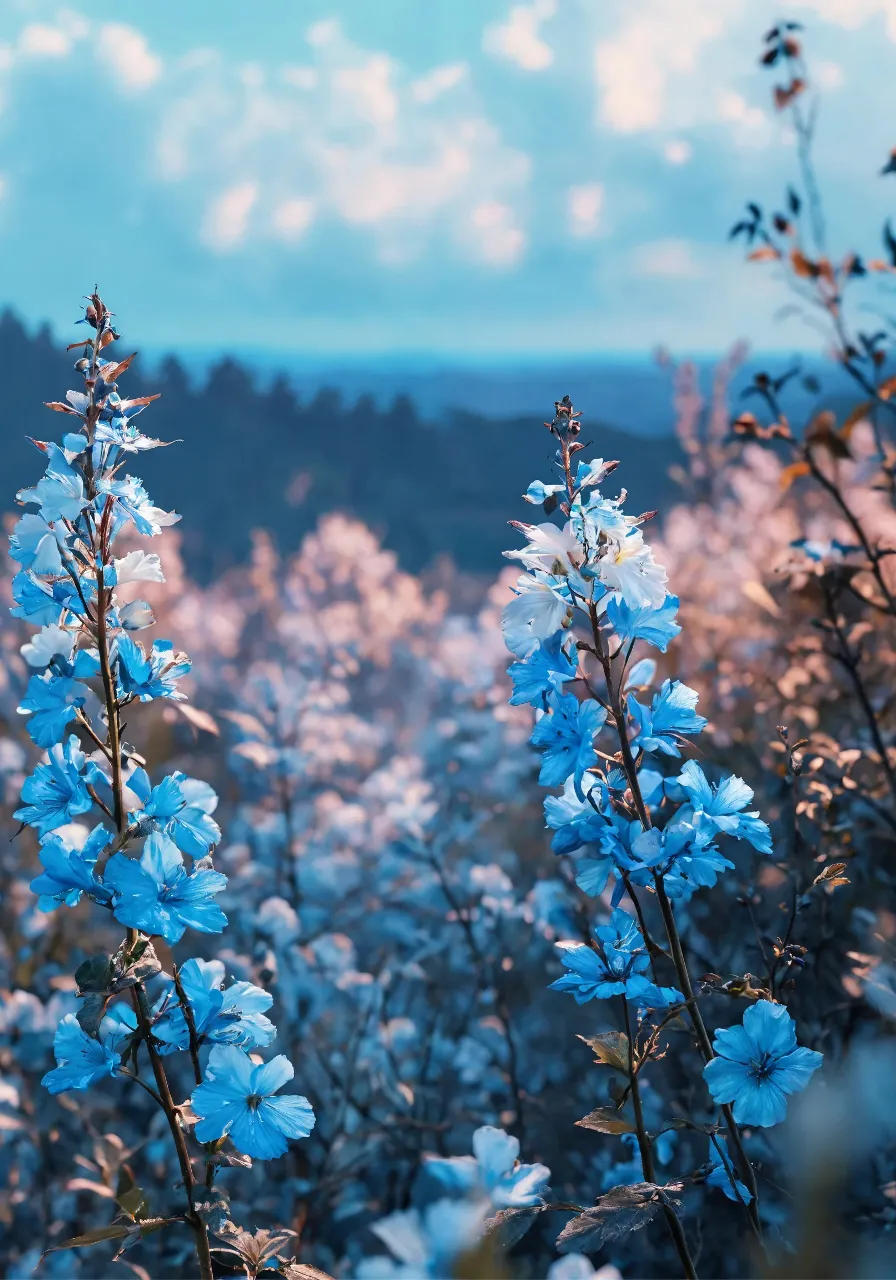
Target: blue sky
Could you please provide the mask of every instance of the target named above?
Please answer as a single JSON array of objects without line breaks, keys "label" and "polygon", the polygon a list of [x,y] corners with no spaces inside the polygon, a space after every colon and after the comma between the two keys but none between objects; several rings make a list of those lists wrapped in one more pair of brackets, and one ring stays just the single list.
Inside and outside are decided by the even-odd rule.
[{"label": "blue sky", "polygon": [[[64,8],[39,0],[4,0],[0,20],[0,301],[67,334],[77,300],[97,279],[134,342],[365,356],[376,352],[426,352],[455,357],[648,351],[657,342],[688,352],[719,350],[743,335],[760,347],[811,348],[817,340],[792,321],[772,319],[787,299],[767,267],[747,267],[724,237],[747,197],[774,202],[795,165],[794,143],[770,108],[770,78],[755,65],[760,35],[780,9],[764,0],[260,0],[126,0]],[[818,151],[834,245],[877,254],[881,221],[896,205],[896,180],[874,176],[896,140],[896,0],[794,0],[786,12],[803,23],[823,100]]]}]

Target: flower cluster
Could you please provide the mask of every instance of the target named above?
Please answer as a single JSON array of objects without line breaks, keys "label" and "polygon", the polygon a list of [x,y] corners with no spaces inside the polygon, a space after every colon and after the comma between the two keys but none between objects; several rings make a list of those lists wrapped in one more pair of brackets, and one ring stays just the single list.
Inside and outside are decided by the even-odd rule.
[{"label": "flower cluster", "polygon": [[[135,703],[184,700],[181,684],[192,664],[169,640],[156,640],[149,649],[134,635],[155,625],[152,607],[125,589],[164,581],[159,555],[118,548],[128,535],[156,536],[180,517],[155,506],[140,481],[126,471],[131,456],[164,444],[142,433],[135,420],[155,396],[123,399],[117,386],[133,360],[110,357],[117,334],[101,297],[93,294],[83,317],[91,332],[79,345],[83,388],[48,406],[72,420],[60,444],[33,441],[46,463],[43,478],[16,496],[26,510],[11,534],[11,554],[21,567],[13,580],[14,615],[41,628],[21,651],[33,673],[18,711],[45,758],[25,781],[16,818],[37,833],[43,870],[31,884],[44,913],[89,899],[121,925],[126,934],[116,953],[91,957],[75,973],[81,1004],[60,1022],[55,1038],[56,1067],[43,1078],[51,1094],[86,1089],[112,1076],[142,1083],[166,1114],[180,1160],[188,1213],[202,1273],[211,1276],[207,1223],[199,1212],[194,1174],[163,1058],[179,1050],[190,1054],[196,1078],[191,1100],[196,1139],[205,1149],[207,1194],[214,1188],[216,1161],[229,1142],[245,1157],[268,1160],[284,1154],[288,1141],[309,1136],[316,1118],[303,1097],[274,1095],[294,1074],[283,1055],[265,1063],[250,1055],[272,1043],[277,1031],[265,1015],[273,997],[247,981],[224,986],[224,965],[192,958],[164,974],[153,943],[177,944],[189,929],[202,934],[220,934],[228,920],[217,899],[228,883],[211,858],[222,834],[213,816],[218,798],[209,785],[176,771],[153,785],[141,756],[122,736],[125,715]],[[151,1083],[139,1074],[144,1053],[151,1070]]]}]

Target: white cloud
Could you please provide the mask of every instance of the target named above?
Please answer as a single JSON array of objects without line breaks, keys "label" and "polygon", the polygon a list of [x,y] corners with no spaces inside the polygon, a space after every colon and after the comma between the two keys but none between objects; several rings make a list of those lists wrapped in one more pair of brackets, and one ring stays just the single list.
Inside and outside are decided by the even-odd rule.
[{"label": "white cloud", "polygon": [[372,55],[362,66],[344,68],[336,71],[333,78],[333,85],[336,93],[349,101],[354,101],[360,118],[377,125],[388,124],[395,120],[398,110],[398,100],[391,83],[394,63],[384,55]]},{"label": "white cloud", "polygon": [[819,88],[828,91],[834,90],[842,87],[845,81],[843,70],[838,64],[827,61],[820,61],[813,64],[812,79]]},{"label": "white cloud", "polygon": [[510,267],[519,260],[525,250],[525,235],[516,225],[512,208],[499,201],[483,201],[473,208],[470,219],[476,253],[484,262],[500,267]]},{"label": "white cloud", "polygon": [[697,279],[702,273],[700,265],[695,257],[693,244],[686,240],[670,238],[647,243],[637,247],[632,254],[632,267],[635,274],[642,277],[677,279]]},{"label": "white cloud", "polygon": [[599,120],[617,132],[630,133],[653,129],[664,122],[669,85],[678,77],[691,77],[703,46],[718,36],[725,28],[719,0],[651,0],[648,6],[631,6],[637,15],[625,21],[616,34],[597,43],[594,58]]},{"label": "white cloud", "polygon": [[598,229],[604,200],[604,189],[601,184],[592,183],[569,188],[568,196],[568,211],[570,232],[577,237],[587,237],[595,234]]},{"label": "white cloud", "polygon": [[526,71],[541,71],[550,66],[554,59],[553,49],[541,38],[540,29],[542,24],[554,16],[557,10],[556,0],[533,0],[530,4],[513,6],[506,22],[487,26],[483,36],[483,49],[492,55],[510,60]]},{"label": "white cloud", "polygon": [[138,92],[148,88],[158,80],[162,72],[162,63],[160,58],[152,52],[144,35],[134,28],[121,24],[106,24],[100,28],[97,48],[98,56],[108,67],[121,88],[130,92]]},{"label": "white cloud", "polygon": [[772,122],[768,114],[760,108],[749,104],[743,96],[733,91],[728,90],[718,93],[716,100],[717,116],[720,121],[734,126],[732,136],[739,145],[764,146],[768,144],[773,132]]},{"label": "white cloud", "polygon": [[284,201],[275,208],[273,216],[273,225],[280,237],[287,241],[296,241],[302,237],[313,221],[315,213],[315,205],[311,199],[295,197]]},{"label": "white cloud", "polygon": [[73,41],[72,36],[62,28],[39,23],[25,25],[19,37],[18,50],[22,55],[30,57],[64,58],[71,52]]},{"label": "white cloud", "polygon": [[663,153],[664,157],[669,164],[676,166],[686,165],[691,159],[693,154],[693,148],[688,140],[680,139],[671,139],[664,144]]},{"label": "white cloud", "polygon": [[330,19],[314,23],[306,30],[306,41],[314,47],[322,47],[335,43],[341,38],[342,32],[341,25],[337,19]]},{"label": "white cloud", "polygon": [[[507,146],[496,128],[484,117],[465,64],[447,64],[419,78],[382,53],[357,47],[334,25],[311,33],[312,66],[265,66],[263,76],[246,77],[220,53],[171,64],[166,71],[168,90],[156,144],[159,177],[188,184],[195,190],[222,192],[206,211],[200,234],[206,244],[221,252],[248,238],[299,239],[314,222],[339,221],[373,237],[378,257],[385,262],[407,262],[422,255],[431,244],[464,257],[507,264],[522,254],[526,238],[508,211],[529,181],[529,157]],[[234,185],[234,173],[254,176]]]},{"label": "white cloud", "polygon": [[225,252],[238,246],[246,237],[250,214],[258,199],[258,186],[252,180],[233,185],[213,201],[207,212],[202,231],[203,238],[208,245],[219,252]]},{"label": "white cloud", "polygon": [[437,67],[424,76],[417,79],[410,86],[411,94],[415,101],[425,104],[433,102],[443,94],[458,85],[466,78],[469,69],[466,63],[458,62]]}]

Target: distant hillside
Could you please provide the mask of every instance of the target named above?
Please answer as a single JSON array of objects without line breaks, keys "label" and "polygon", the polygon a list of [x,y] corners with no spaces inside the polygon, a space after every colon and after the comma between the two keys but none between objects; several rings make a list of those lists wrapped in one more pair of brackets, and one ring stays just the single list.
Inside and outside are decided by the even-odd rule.
[{"label": "distant hillside", "polygon": [[[368,397],[345,407],[337,389],[300,402],[285,376],[260,389],[249,372],[229,359],[212,369],[203,385],[193,385],[181,364],[170,358],[148,384],[142,381],[137,361],[126,383],[131,395],[160,391],[163,398],[148,411],[147,430],[163,439],[184,441],[172,449],[139,456],[132,469],[144,478],[156,503],[182,512],[185,556],[192,573],[204,580],[245,557],[252,528],[269,529],[281,550],[292,550],[321,514],[336,509],[349,511],[374,527],[408,570],[419,571],[447,552],[465,572],[493,574],[501,567],[501,552],[508,544],[507,519],[525,515],[519,497],[533,478],[550,479],[551,441],[538,418],[499,420],[458,412],[439,426],[422,421],[410,399],[400,396],[382,410]],[[5,390],[1,434],[5,460],[3,508],[12,509],[15,490],[36,480],[41,460],[23,437],[58,438],[61,420],[40,406],[75,384],[71,354],[63,353],[45,329],[32,338],[12,313],[0,317],[0,372]],[[632,511],[665,503],[674,491],[667,472],[679,453],[672,437],[646,439],[602,426],[587,417],[582,439],[592,443],[588,455],[621,459],[620,483],[628,487]],[[577,387],[563,385],[552,394],[577,396]]]}]

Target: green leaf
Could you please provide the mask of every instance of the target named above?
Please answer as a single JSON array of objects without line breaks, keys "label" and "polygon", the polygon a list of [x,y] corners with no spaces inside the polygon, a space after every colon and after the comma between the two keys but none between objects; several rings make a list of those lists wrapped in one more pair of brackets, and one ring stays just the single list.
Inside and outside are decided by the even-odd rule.
[{"label": "green leaf", "polygon": [[129,1217],[135,1219],[145,1215],[148,1207],[145,1195],[142,1189],[137,1185],[130,1167],[125,1164],[120,1168],[115,1197],[117,1202],[123,1212]]},{"label": "green leaf", "polygon": [[628,1037],[623,1033],[615,1031],[609,1031],[593,1037],[578,1037],[591,1048],[598,1063],[608,1066],[627,1075],[629,1071],[629,1044]]},{"label": "green leaf", "polygon": [[619,1134],[635,1132],[635,1127],[625,1115],[613,1108],[607,1108],[597,1107],[589,1115],[575,1122],[577,1127],[581,1127],[601,1133],[608,1134]]},{"label": "green leaf", "polygon": [[45,1253],[84,1247],[110,1240],[122,1239],[134,1232],[134,1227],[130,1224],[113,1224],[108,1226],[94,1229],[56,1245],[50,1247]]},{"label": "green leaf", "polygon": [[111,957],[105,955],[94,955],[80,965],[75,973],[75,979],[80,993],[102,993],[108,990],[112,979],[113,969]]}]

